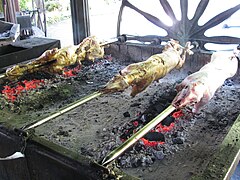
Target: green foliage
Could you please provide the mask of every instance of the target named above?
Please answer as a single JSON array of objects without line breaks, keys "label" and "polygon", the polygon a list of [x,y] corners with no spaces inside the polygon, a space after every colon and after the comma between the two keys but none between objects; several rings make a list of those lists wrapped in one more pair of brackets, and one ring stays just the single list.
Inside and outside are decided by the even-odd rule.
[{"label": "green foliage", "polygon": [[60,3],[57,1],[48,1],[45,6],[47,11],[51,12],[54,11],[58,10],[61,11],[62,10],[62,6],[61,3]]},{"label": "green foliage", "polygon": [[48,25],[57,23],[58,22],[67,19],[71,17],[70,8],[70,2],[65,0],[45,0],[45,5],[47,17],[47,23]]},{"label": "green foliage", "polygon": [[28,10],[29,9],[28,4],[28,2],[29,4],[31,0],[20,0],[19,3],[20,9],[23,10]]},{"label": "green foliage", "polygon": [[62,14],[58,14],[60,15],[55,16],[57,15],[48,16],[47,21],[47,23],[48,25],[57,23],[58,22],[63,20],[68,19],[71,17],[69,16],[64,15]]},{"label": "green foliage", "polygon": [[0,12],[3,12],[3,6],[1,0],[0,1]]}]

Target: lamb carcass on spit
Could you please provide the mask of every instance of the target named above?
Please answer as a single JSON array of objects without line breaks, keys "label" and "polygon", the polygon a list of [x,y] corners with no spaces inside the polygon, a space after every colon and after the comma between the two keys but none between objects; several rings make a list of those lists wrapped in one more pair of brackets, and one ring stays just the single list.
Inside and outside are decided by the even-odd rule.
[{"label": "lamb carcass on spit", "polygon": [[173,69],[176,68],[178,69],[182,67],[185,61],[186,54],[192,54],[194,53],[190,50],[192,47],[188,41],[184,47],[181,46],[178,41],[170,40],[165,46],[162,53],[153,55],[145,61],[128,65],[128,66],[119,72],[120,73],[110,80],[102,90],[103,93],[111,93],[119,91],[123,91],[129,87],[132,86],[131,96],[134,96],[139,93],[146,89],[152,82],[157,80],[163,77]]},{"label": "lamb carcass on spit", "polygon": [[10,80],[16,80],[25,74],[41,71],[51,73],[56,73],[60,74],[62,73],[64,68],[68,66],[76,64],[76,63],[81,64],[81,60],[82,61],[86,59],[93,61],[94,61],[95,58],[102,58],[104,54],[104,47],[100,45],[98,41],[95,36],[91,36],[84,39],[79,45],[75,46],[71,46],[59,49],[57,48],[53,48],[55,49],[45,51],[41,56],[34,60],[26,64],[15,65],[12,67],[6,70],[6,78]]},{"label": "lamb carcass on spit", "polygon": [[237,50],[233,52],[214,52],[211,57],[211,61],[207,64],[203,66],[200,70],[190,75],[183,80],[180,84],[176,86],[178,92],[177,96],[176,96],[171,104],[177,108],[183,107],[187,105],[194,105],[192,111],[194,113],[198,113],[201,108],[213,97],[216,91],[219,87],[223,85],[224,81],[228,78],[232,77],[236,74],[238,66],[238,60],[240,57],[240,50]]}]

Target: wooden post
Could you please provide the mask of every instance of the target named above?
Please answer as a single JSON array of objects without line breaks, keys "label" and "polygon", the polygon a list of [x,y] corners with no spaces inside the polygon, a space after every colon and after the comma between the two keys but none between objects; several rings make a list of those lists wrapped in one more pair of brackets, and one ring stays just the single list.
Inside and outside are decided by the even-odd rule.
[{"label": "wooden post", "polygon": [[89,13],[88,0],[72,0],[70,1],[71,5],[72,23],[73,31],[73,37],[74,43],[75,45],[79,44],[82,40],[90,35],[90,28],[89,17]]}]

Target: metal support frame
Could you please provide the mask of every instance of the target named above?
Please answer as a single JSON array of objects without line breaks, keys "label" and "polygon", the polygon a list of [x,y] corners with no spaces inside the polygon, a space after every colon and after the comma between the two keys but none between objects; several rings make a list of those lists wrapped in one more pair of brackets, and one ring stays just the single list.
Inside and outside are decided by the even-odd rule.
[{"label": "metal support frame", "polygon": [[163,9],[166,14],[172,19],[173,25],[170,27],[164,24],[162,20],[156,17],[149,13],[145,12],[132,4],[127,0],[122,0],[122,4],[119,11],[117,26],[117,36],[121,35],[120,31],[121,27],[121,22],[124,8],[127,7],[131,9],[137,13],[141,15],[150,22],[158,27],[163,29],[167,32],[167,36],[162,36],[161,39],[167,41],[170,39],[176,39],[180,41],[180,44],[186,44],[187,41],[195,42],[199,48],[205,50],[204,46],[206,43],[227,44],[239,44],[240,38],[236,37],[228,36],[215,36],[207,37],[204,33],[209,29],[221,23],[232,15],[240,9],[240,4],[237,5],[220,13],[211,19],[202,26],[198,25],[198,22],[205,10],[208,5],[210,0],[201,0],[198,5],[193,18],[189,20],[187,15],[188,11],[188,0],[180,0],[181,16],[181,20],[177,20],[175,13],[167,0],[159,0],[160,5]]},{"label": "metal support frame", "polygon": [[90,35],[90,30],[89,15],[89,11],[88,0],[72,0],[70,1],[71,5],[72,21],[73,32],[73,36],[74,44],[76,45],[80,43],[83,39]]}]

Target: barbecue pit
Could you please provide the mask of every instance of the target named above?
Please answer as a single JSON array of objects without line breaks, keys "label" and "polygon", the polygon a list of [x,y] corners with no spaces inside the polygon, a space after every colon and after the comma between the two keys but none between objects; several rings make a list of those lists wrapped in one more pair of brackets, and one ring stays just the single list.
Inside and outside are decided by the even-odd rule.
[{"label": "barbecue pit", "polygon": [[[130,97],[128,92],[118,93],[103,95],[84,104],[71,111],[64,114],[35,129],[35,134],[38,138],[33,140],[41,143],[48,148],[48,144],[55,144],[53,150],[66,149],[81,156],[89,158],[89,161],[98,162],[109,152],[122,143],[121,139],[125,131],[132,123],[140,119],[150,120],[163,110],[166,106],[175,96],[174,85],[190,72],[203,66],[198,62],[206,63],[209,59],[209,54],[195,53],[193,57],[187,59],[185,66],[180,71],[175,70],[159,82],[153,83],[147,90],[133,98]],[[172,177],[173,179],[178,177],[181,179],[199,176],[212,168],[207,166],[212,162],[215,163],[212,157],[219,158],[224,155],[222,153],[218,154],[227,135],[230,136],[232,129],[236,128],[238,121],[237,117],[240,108],[238,103],[239,95],[239,73],[233,79],[226,81],[224,85],[206,107],[197,115],[193,117],[181,117],[177,118],[175,125],[169,132],[164,132],[164,143],[154,148],[149,146],[144,146],[141,141],[135,144],[134,148],[118,158],[114,167],[119,168],[126,174],[147,179],[151,179],[160,175],[164,178]],[[32,75],[34,78],[39,77],[46,78],[44,85],[39,88],[33,89],[18,97],[18,104],[10,103],[1,109],[2,124],[7,124],[15,128],[20,128],[30,123],[41,119],[47,116],[70,103],[95,91],[100,87],[123,67],[127,64],[145,58],[140,55],[162,50],[152,46],[140,46],[129,44],[113,44],[106,50],[106,54],[112,54],[105,59],[100,60],[93,64],[87,65],[74,76],[67,77],[65,76],[49,77],[38,74]],[[234,145],[229,147],[230,153],[237,145],[238,134],[234,135],[229,143]],[[222,158],[223,168],[229,168],[232,162],[228,165],[224,162],[229,160],[230,156],[225,156],[224,161]],[[222,172],[217,172],[213,174],[219,177],[227,175]],[[122,55],[126,53],[128,57],[117,57]],[[28,83],[33,78],[28,75]],[[130,52],[136,57],[129,57]],[[142,153],[142,157],[138,157],[139,153]],[[115,50],[119,48],[120,52]],[[211,173],[206,176],[212,176]]]},{"label": "barbecue pit", "polygon": [[[93,63],[85,62],[82,68],[76,67],[64,75],[50,76],[49,74],[37,73],[26,76],[19,80],[20,83],[10,84],[8,89],[1,84],[2,89],[11,93],[12,88],[19,88],[19,85],[33,87],[24,90],[15,98],[1,97],[1,133],[3,148],[0,156],[6,156],[16,151],[24,150],[25,158],[14,160],[10,162],[1,162],[1,166],[21,168],[27,173],[19,173],[18,177],[42,179],[47,177],[51,179],[60,178],[111,179],[132,179],[136,178],[149,179],[195,179],[220,179],[229,178],[239,159],[239,120],[239,114],[240,106],[238,102],[240,93],[240,71],[232,78],[226,81],[223,86],[219,89],[212,100],[204,108],[201,113],[193,116],[185,111],[182,117],[171,114],[162,126],[161,134],[150,135],[144,139],[148,139],[152,142],[145,145],[143,140],[139,141],[132,147],[107,167],[101,166],[101,160],[110,152],[119,145],[139,127],[156,116],[169,104],[176,94],[174,88],[175,84],[191,73],[196,71],[209,61],[211,52],[201,49],[194,49],[194,56],[188,57],[182,69],[173,71],[158,82],[154,82],[143,92],[132,98],[128,91],[100,96],[34,129],[25,132],[21,131],[21,128],[44,118],[74,102],[96,91],[102,86],[121,69],[130,63],[142,61],[154,54],[162,52],[162,46],[158,44],[140,44],[127,42],[123,43],[116,42],[105,48],[105,58],[97,60]],[[4,178],[8,176],[7,170],[1,169]],[[159,143],[153,147],[154,141]],[[17,177],[12,173],[13,179]]]}]

